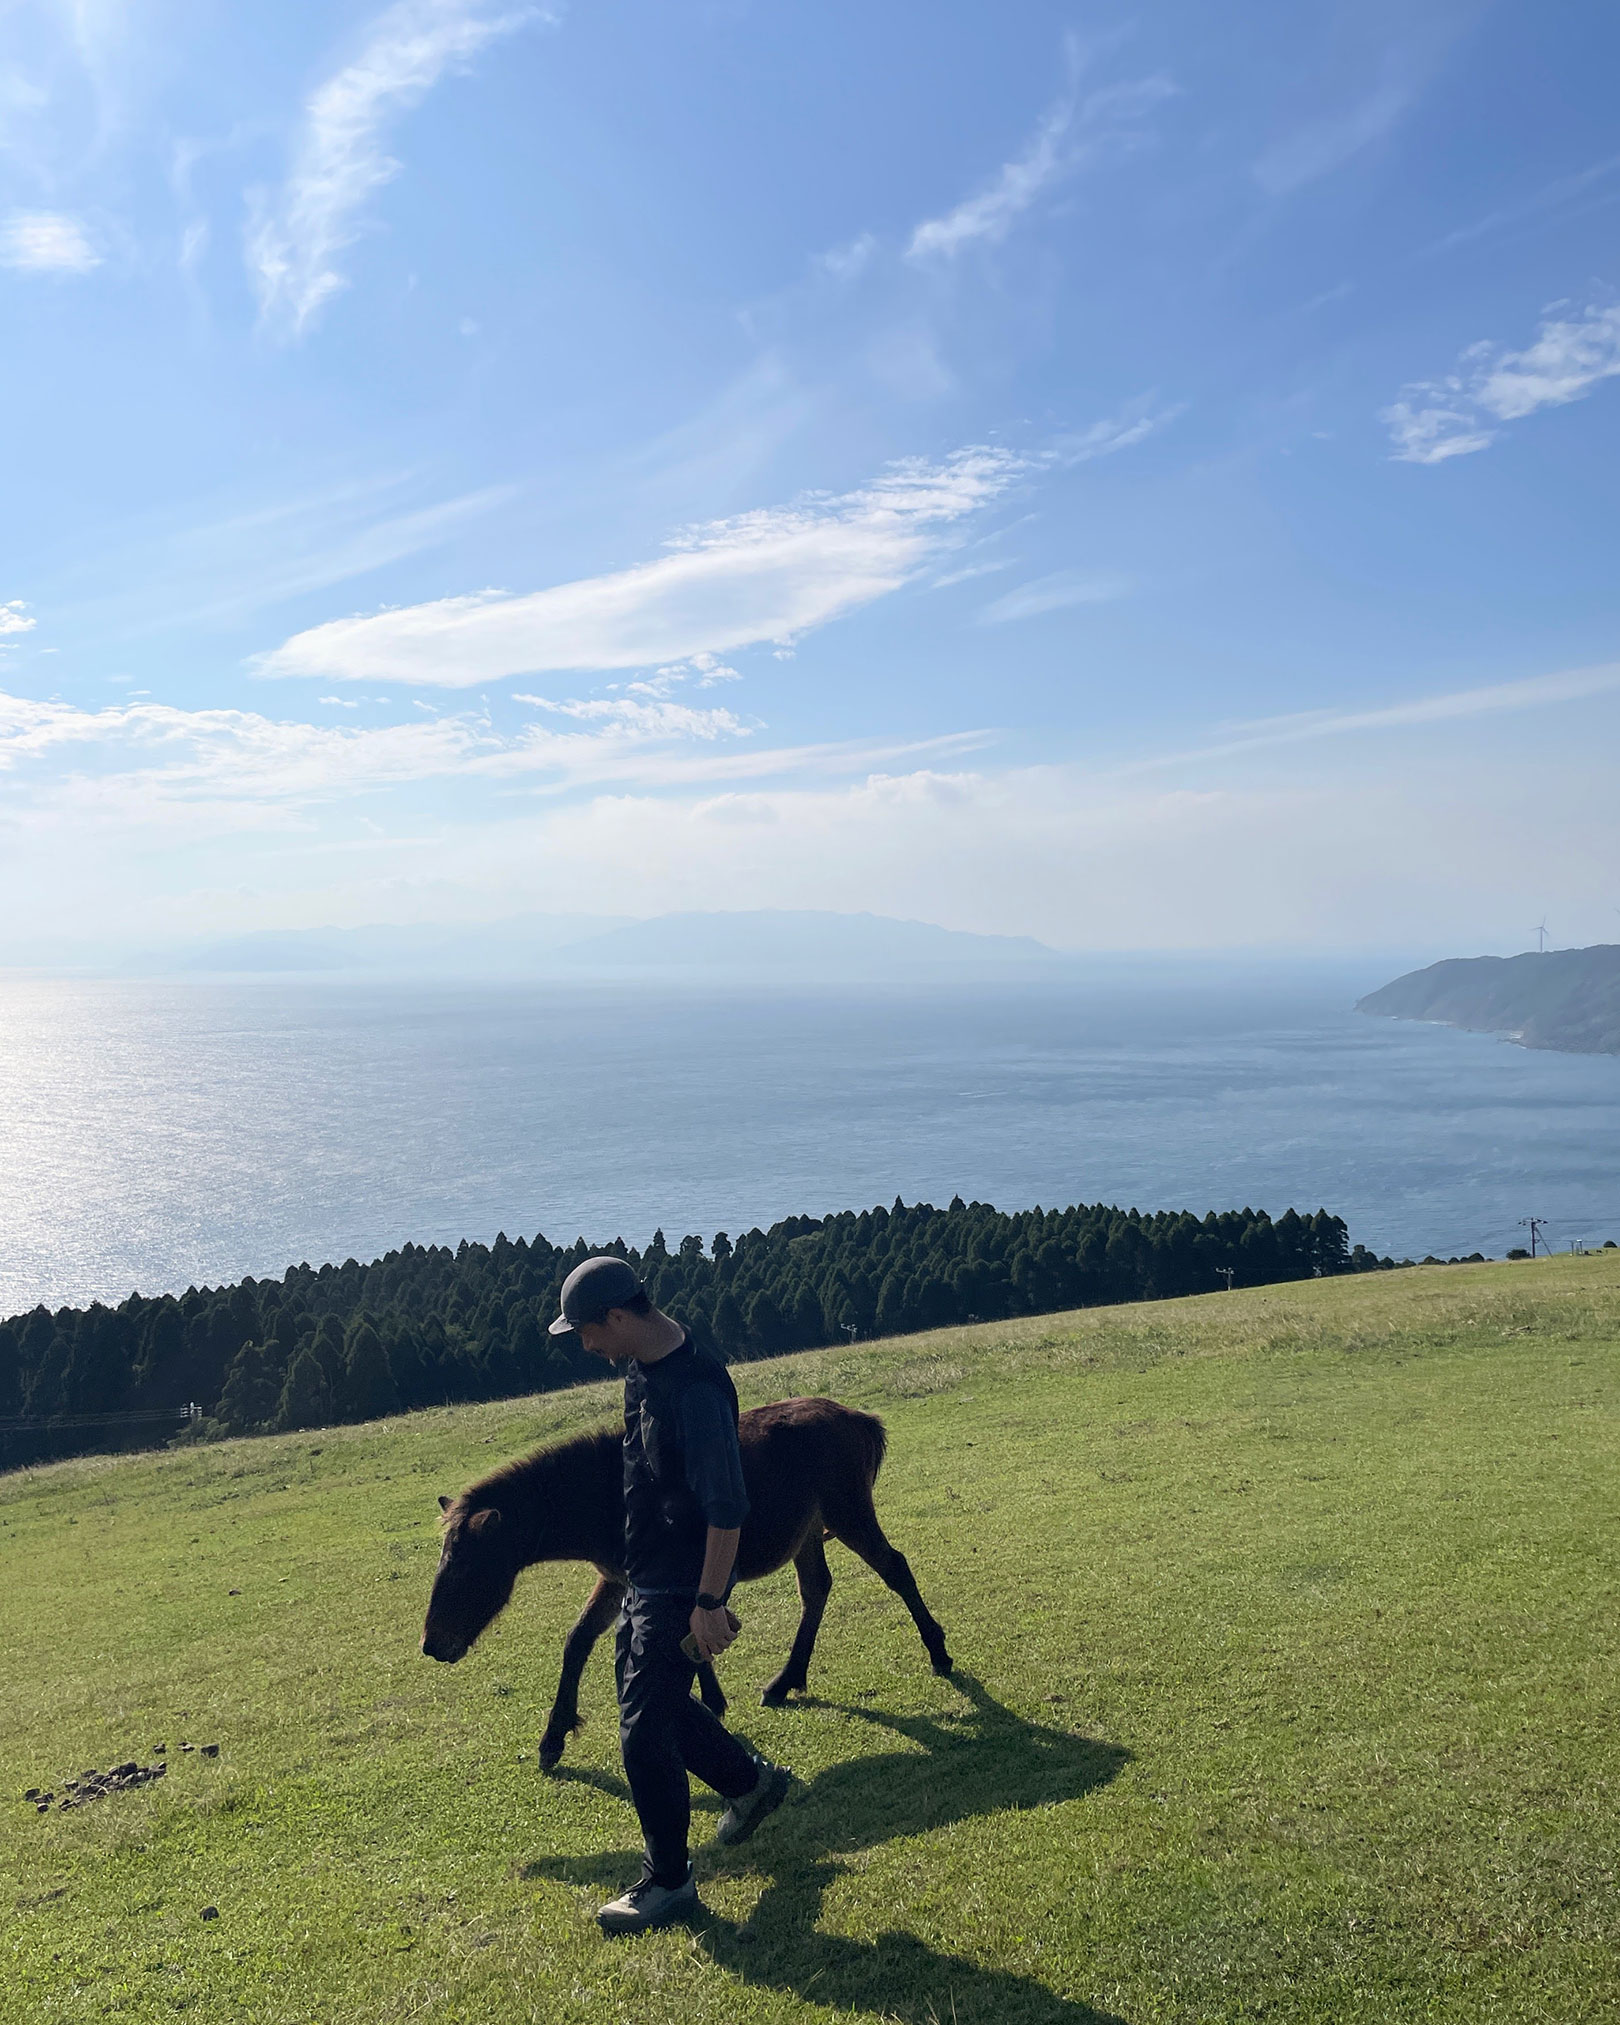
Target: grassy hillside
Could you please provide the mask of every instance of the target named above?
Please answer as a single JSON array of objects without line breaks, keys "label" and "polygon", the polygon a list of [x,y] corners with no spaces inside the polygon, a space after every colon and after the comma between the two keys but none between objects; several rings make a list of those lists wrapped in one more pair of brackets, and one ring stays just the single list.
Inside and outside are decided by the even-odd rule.
[{"label": "grassy hillside", "polygon": [[[146,1457],[88,1459],[0,1479],[0,1637],[7,1653],[0,2019],[221,2019],[268,2025],[899,2018],[928,2025],[1092,2025],[1095,2020],[1577,2020],[1619,2017],[1620,1625],[1620,1257],[1516,1265],[1428,1269],[967,1329],[741,1368],[745,1401],[818,1389],[883,1411],[892,1435],[878,1506],[948,1633],[961,1676],[935,1681],[900,1605],[841,1549],[808,1706],[761,1712],[752,1693],[781,1661],[797,1612],[788,1575],[742,1592],[745,1637],[722,1664],[740,1728],[805,1782],[753,1844],[699,1858],[706,1925],[627,1944],[600,1940],[589,1912],[636,1868],[603,1652],[585,1679],[586,1727],[555,1780],[533,1763],[560,1640],[586,1587],[580,1570],[534,1570],[485,1644],[453,1671],[414,1650],[437,1545],[435,1499],[511,1453],[607,1414],[609,1388]],[[162,1743],[173,1769],[165,1780],[44,1817],[16,1796]]]}]

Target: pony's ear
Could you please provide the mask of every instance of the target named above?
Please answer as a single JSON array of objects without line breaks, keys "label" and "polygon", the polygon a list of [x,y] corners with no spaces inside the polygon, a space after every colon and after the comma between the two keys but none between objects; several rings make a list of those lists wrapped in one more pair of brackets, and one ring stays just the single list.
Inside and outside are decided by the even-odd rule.
[{"label": "pony's ear", "polygon": [[501,1521],[501,1514],[499,1508],[483,1508],[473,1514],[469,1522],[470,1531],[480,1534],[497,1529]]},{"label": "pony's ear", "polygon": [[438,1504],[441,1512],[448,1512],[453,1501],[451,1497],[447,1495],[441,1494],[438,1499]]}]

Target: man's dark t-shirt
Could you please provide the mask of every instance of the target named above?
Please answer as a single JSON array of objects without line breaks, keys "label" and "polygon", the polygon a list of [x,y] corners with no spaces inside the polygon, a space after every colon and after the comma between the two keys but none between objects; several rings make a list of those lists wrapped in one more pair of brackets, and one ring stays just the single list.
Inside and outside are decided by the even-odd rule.
[{"label": "man's dark t-shirt", "polygon": [[623,1453],[626,1573],[632,1586],[642,1594],[695,1594],[700,1584],[708,1528],[740,1528],[748,1510],[739,1450],[737,1394],[725,1366],[686,1339],[679,1347],[647,1366],[631,1359],[626,1372]]}]

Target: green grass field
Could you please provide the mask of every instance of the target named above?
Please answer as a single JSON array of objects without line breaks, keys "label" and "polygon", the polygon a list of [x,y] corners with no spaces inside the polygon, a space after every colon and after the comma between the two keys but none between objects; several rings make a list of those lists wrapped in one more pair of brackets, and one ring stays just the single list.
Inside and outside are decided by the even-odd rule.
[{"label": "green grass field", "polygon": [[[43,1468],[0,1479],[0,1616],[5,1656],[0,2019],[195,2019],[297,2025],[900,2018],[918,2025],[1092,2025],[1092,2021],[1620,2019],[1620,1538],[1620,1254],[1519,1265],[1428,1269],[950,1332],[741,1368],[744,1401],[818,1390],[882,1411],[892,1435],[878,1509],[948,1633],[960,1675],[936,1681],[900,1604],[841,1548],[808,1703],[775,1713],[756,1706],[797,1621],[790,1573],[740,1592],[745,1635],[722,1663],[737,1727],[804,1782],[752,1844],[699,1855],[705,1922],[631,1943],[601,1940],[590,1912],[635,1874],[637,1836],[620,1777],[606,1647],[585,1679],[587,1726],[552,1780],[534,1762],[561,1638],[588,1585],[582,1569],[535,1569],[482,1646],[452,1670],[415,1651],[437,1547],[436,1497],[537,1442],[608,1416],[612,1388],[419,1415],[379,1425]],[[164,1781],[42,1817],[20,1795],[162,1743],[173,1769]]]}]

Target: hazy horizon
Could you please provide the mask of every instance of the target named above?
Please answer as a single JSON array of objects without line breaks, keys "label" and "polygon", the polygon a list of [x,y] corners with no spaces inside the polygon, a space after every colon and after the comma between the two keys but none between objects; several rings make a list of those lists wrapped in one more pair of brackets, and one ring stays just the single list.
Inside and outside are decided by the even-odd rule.
[{"label": "hazy horizon", "polygon": [[467,979],[547,976],[603,982],[686,970],[747,978],[905,976],[922,969],[1013,985],[1038,979],[1117,975],[1271,977],[1355,968],[1382,982],[1400,972],[1456,956],[1517,952],[1404,949],[1379,946],[1301,949],[1287,944],[1193,948],[1066,948],[1031,937],[954,931],[941,925],[860,910],[691,910],[648,916],[534,913],[455,921],[383,922],[253,930],[156,945],[136,938],[122,946],[58,941],[0,949],[0,976],[188,976],[269,974],[397,977],[404,982],[440,975]]}]

